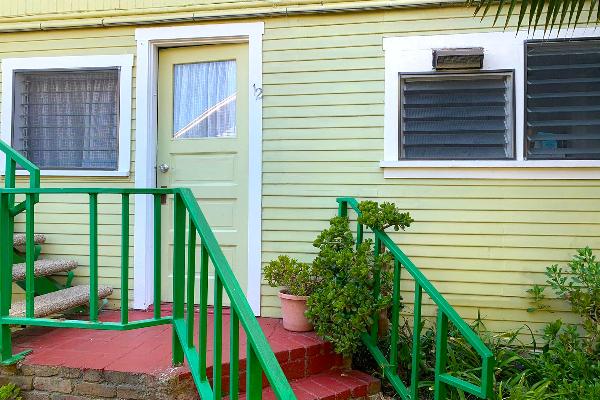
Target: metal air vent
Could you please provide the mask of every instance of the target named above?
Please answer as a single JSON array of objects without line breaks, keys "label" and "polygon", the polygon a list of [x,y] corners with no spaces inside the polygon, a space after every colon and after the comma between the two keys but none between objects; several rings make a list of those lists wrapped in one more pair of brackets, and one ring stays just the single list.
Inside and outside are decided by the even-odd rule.
[{"label": "metal air vent", "polygon": [[449,70],[480,69],[483,67],[484,49],[481,47],[475,47],[471,48],[455,48],[433,49],[433,53],[432,64],[434,69],[439,70]]}]

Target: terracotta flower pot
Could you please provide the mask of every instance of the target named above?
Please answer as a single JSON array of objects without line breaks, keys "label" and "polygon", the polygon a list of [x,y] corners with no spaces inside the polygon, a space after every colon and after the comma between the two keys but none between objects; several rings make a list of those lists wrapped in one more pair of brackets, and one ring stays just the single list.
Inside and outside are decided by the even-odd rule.
[{"label": "terracotta flower pot", "polygon": [[281,306],[283,318],[283,326],[286,330],[298,332],[313,331],[313,325],[310,323],[305,315],[307,308],[307,302],[308,296],[297,296],[285,293],[280,291],[278,295],[281,301]]}]

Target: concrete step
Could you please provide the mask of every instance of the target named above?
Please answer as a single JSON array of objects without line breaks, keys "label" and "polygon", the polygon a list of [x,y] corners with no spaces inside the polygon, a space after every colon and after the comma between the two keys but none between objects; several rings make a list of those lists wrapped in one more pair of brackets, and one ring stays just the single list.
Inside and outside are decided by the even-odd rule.
[{"label": "concrete step", "polygon": [[[341,400],[365,398],[376,394],[380,392],[380,381],[372,376],[362,372],[353,370],[348,371],[338,370],[331,370],[322,373],[295,380],[290,382],[292,388],[298,400]],[[276,396],[271,388],[263,389],[262,400],[275,400]],[[245,395],[241,395],[240,398],[245,400]]]},{"label": "concrete step", "polygon": [[[79,285],[43,295],[35,297],[34,313],[35,317],[39,318],[63,312],[76,307],[89,305],[90,289],[89,285]],[[13,317],[25,317],[25,301],[14,303],[10,311],[9,315]],[[110,287],[102,285],[98,287],[98,295],[99,299],[103,299],[109,296],[114,290]]]},{"label": "concrete step", "polygon": [[[44,259],[35,261],[34,266],[34,273],[36,277],[49,276],[63,272],[67,272],[75,269],[78,265],[77,261],[69,260],[52,260]],[[12,281],[20,281],[25,280],[26,272],[26,264],[24,263],[13,264],[12,277]]]}]

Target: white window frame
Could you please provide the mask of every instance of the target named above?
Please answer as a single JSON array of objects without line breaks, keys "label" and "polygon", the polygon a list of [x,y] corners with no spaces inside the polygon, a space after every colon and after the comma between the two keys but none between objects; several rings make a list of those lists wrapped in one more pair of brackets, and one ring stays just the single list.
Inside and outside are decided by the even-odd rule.
[{"label": "white window frame", "polygon": [[[530,39],[547,38],[598,37],[599,33],[592,28],[579,28],[574,30],[566,30],[543,37],[543,31],[530,36],[525,32],[497,32],[465,34],[395,37],[383,38],[383,47],[385,55],[384,155],[384,159],[380,163],[385,178],[471,178],[494,179],[598,179],[600,172],[600,160],[525,160],[523,144],[524,138],[525,42]],[[483,47],[485,53],[483,71],[498,70],[514,70],[515,154],[516,158],[512,160],[399,160],[399,97],[400,74],[420,74],[432,71],[432,50],[436,48],[455,48],[457,47]]]},{"label": "white window frame", "polygon": [[[133,54],[125,54],[123,55],[102,55],[51,57],[9,58],[2,60],[2,103],[0,123],[0,138],[10,146],[12,142],[13,96],[14,86],[13,82],[15,72],[32,71],[57,71],[106,68],[119,68],[119,116],[118,139],[118,162],[116,170],[102,170],[68,169],[61,170],[41,169],[41,176],[128,176],[130,172],[131,150],[132,81]],[[5,174],[4,154],[0,154],[0,176]],[[18,170],[17,175],[26,175],[27,172]]]}]

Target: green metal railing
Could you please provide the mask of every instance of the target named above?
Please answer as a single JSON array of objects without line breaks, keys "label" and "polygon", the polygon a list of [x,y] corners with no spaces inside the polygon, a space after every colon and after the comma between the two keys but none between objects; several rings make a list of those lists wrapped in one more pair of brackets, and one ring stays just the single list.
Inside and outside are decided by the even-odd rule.
[{"label": "green metal railing", "polygon": [[[427,293],[437,307],[437,321],[435,371],[434,398],[438,400],[447,399],[447,387],[453,387],[484,399],[492,397],[493,381],[494,356],[478,336],[406,255],[399,248],[383,230],[374,229],[374,251],[377,256],[383,250],[389,252],[394,259],[394,267],[392,297],[392,310],[390,355],[389,360],[378,346],[378,315],[373,316],[374,321],[368,333],[363,334],[362,339],[372,355],[381,367],[384,376],[391,384],[403,400],[417,400],[419,391],[419,372],[421,348],[419,327],[422,323],[422,302],[423,292]],[[408,272],[415,281],[414,298],[414,311],[412,357],[410,385],[405,385],[398,373],[398,345],[400,305],[401,298],[400,283],[402,269]],[[479,386],[452,375],[447,371],[448,327],[450,321],[481,358],[481,377]],[[349,206],[360,216],[359,203],[354,197],[342,197],[337,199],[339,216],[346,216]],[[356,240],[358,245],[363,241],[364,229],[362,224],[357,223]],[[380,297],[380,277],[375,276],[374,297]]]},{"label": "green metal railing", "polygon": [[[237,280],[192,192],[186,188],[163,189],[81,188],[40,188],[39,169],[0,140],[0,151],[7,155],[6,188],[0,190],[0,290],[0,363],[13,364],[27,353],[12,355],[11,326],[17,325],[125,331],[166,324],[173,325],[173,365],[180,365],[186,359],[194,381],[202,399],[220,399],[226,391],[222,385],[223,291],[230,299],[230,370],[229,397],[238,400],[240,391],[239,377],[239,326],[244,330],[247,338],[246,383],[246,397],[253,400],[262,398],[263,372],[278,399],[292,400],[296,398]],[[89,320],[38,318],[34,315],[35,284],[33,251],[35,206],[40,196],[59,196],[78,195],[87,196],[89,207],[89,230],[90,248],[89,255],[90,313]],[[130,199],[132,195],[152,196],[154,203],[154,262],[153,315],[150,319],[130,321],[128,312],[129,272],[129,233]],[[121,252],[120,275],[121,281],[120,322],[105,322],[100,320],[98,292],[99,272],[98,227],[99,221],[98,206],[100,197],[113,195],[121,198]],[[171,316],[161,315],[161,197],[173,196],[174,207],[173,260],[173,308]],[[10,316],[12,285],[12,237],[14,230],[15,216],[25,211],[26,259],[25,316]],[[213,360],[212,377],[207,376],[208,297],[209,259],[214,269],[214,311]],[[15,164],[20,164],[30,175],[30,188],[15,188]],[[195,257],[198,237],[200,239],[199,288],[195,287],[197,263]],[[195,293],[200,297],[199,318],[195,321]],[[15,195],[25,196],[25,202],[14,205]],[[196,346],[194,332],[195,324],[199,327]]]}]

